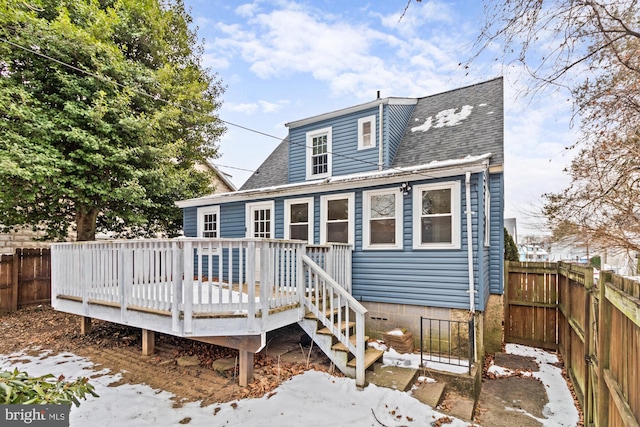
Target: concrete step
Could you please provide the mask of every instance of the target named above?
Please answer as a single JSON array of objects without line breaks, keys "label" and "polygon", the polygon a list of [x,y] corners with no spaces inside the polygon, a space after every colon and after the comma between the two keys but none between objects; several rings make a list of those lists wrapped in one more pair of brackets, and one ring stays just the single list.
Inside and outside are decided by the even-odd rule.
[{"label": "concrete step", "polygon": [[375,363],[372,370],[365,371],[366,383],[371,383],[381,387],[390,388],[396,390],[405,391],[411,388],[414,383],[418,373],[418,370],[414,368],[406,368],[395,366],[383,366],[382,363]]},{"label": "concrete step", "polygon": [[441,401],[444,396],[446,385],[444,382],[422,382],[412,392],[413,397],[423,403],[428,405],[433,408],[436,408]]}]

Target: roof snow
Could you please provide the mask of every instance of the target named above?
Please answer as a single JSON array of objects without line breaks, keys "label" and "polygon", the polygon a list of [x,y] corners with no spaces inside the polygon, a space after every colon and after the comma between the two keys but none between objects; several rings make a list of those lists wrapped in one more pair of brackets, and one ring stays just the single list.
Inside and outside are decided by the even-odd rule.
[{"label": "roof snow", "polygon": [[454,126],[459,124],[470,115],[474,107],[470,105],[464,105],[459,110],[455,108],[443,110],[439,112],[435,115],[435,124],[433,124],[434,119],[430,116],[426,118],[425,122],[419,126],[411,128],[412,132],[420,131],[424,132],[428,131],[431,127],[436,128],[441,128],[447,126]]}]

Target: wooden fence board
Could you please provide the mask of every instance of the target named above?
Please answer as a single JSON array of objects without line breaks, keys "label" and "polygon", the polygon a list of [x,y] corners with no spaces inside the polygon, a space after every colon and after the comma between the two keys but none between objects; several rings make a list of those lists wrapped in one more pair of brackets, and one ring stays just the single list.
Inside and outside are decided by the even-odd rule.
[{"label": "wooden fence board", "polygon": [[0,255],[0,310],[13,311],[24,305],[49,303],[51,299],[50,254],[50,249],[16,249],[12,255]]},{"label": "wooden fence board", "polygon": [[505,299],[505,341],[550,349],[557,349],[557,312],[556,308],[557,298],[557,265],[546,263],[514,263],[510,262],[506,270]]},{"label": "wooden fence board", "polygon": [[[562,263],[555,265],[557,275],[555,285],[557,301],[552,305],[553,289],[546,280],[553,277],[548,267],[537,265],[531,267],[518,263],[507,263],[505,274],[505,341],[523,343],[539,341],[548,338],[553,330],[557,330],[557,347],[563,356],[566,368],[584,412],[584,424],[598,427],[613,426],[639,426],[640,408],[640,282],[617,276],[609,272],[602,272],[597,288],[593,281],[592,268]],[[541,316],[540,308],[557,312],[557,317],[550,315],[548,311]],[[539,332],[542,324],[545,333]]]}]

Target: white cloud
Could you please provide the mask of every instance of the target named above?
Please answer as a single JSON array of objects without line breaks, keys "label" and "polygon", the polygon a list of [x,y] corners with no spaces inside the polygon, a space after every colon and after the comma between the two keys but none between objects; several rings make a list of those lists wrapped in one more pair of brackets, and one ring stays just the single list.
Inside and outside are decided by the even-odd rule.
[{"label": "white cloud", "polygon": [[283,107],[284,105],[288,104],[288,101],[279,101],[276,103],[260,100],[258,102],[261,108],[262,112],[267,113],[272,113],[280,111]]},{"label": "white cloud", "polygon": [[400,11],[385,16],[379,15],[381,23],[384,27],[397,31],[408,36],[412,36],[424,30],[424,27],[436,23],[449,23],[453,21],[453,12],[448,4],[438,1],[427,1],[419,3],[412,1],[402,17],[405,3]]},{"label": "white cloud", "polygon": [[258,104],[254,103],[224,103],[224,109],[233,112],[238,112],[247,114],[251,114],[255,112],[258,108]]}]

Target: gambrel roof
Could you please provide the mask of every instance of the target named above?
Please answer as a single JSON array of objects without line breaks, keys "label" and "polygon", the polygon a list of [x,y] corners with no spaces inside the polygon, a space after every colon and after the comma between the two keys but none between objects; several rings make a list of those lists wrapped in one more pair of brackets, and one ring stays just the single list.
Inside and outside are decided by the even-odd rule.
[{"label": "gambrel roof", "polygon": [[[404,134],[391,164],[391,168],[400,168],[424,165],[434,161],[440,162],[455,159],[461,159],[467,156],[479,156],[491,153],[490,165],[502,165],[504,160],[503,145],[504,124],[503,107],[503,78],[497,78],[492,80],[430,96],[418,98],[411,117],[406,125]],[[286,137],[239,190],[247,190],[285,185],[289,183],[288,175],[289,165],[288,139]],[[318,121],[328,115],[339,112],[318,116]]]}]

